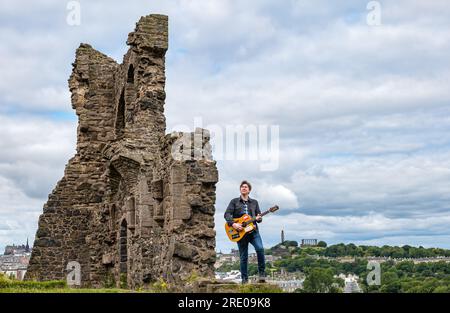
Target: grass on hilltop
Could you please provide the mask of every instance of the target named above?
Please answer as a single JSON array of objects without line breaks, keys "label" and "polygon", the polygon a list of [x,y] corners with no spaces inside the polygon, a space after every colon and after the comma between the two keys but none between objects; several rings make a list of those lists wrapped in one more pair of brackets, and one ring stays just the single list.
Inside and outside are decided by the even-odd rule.
[{"label": "grass on hilltop", "polygon": [[[149,286],[145,289],[141,288],[134,290],[123,288],[72,288],[68,287],[65,281],[53,280],[55,281],[21,281],[6,277],[5,275],[0,273],[0,293],[167,293],[174,292],[170,286],[161,279]],[[244,285],[236,284],[234,285],[228,284],[227,288],[229,292],[248,293],[278,293],[283,291],[279,287],[267,284],[252,284]],[[186,283],[191,283],[197,279],[191,278]]]},{"label": "grass on hilltop", "polygon": [[155,292],[151,290],[133,290],[117,288],[72,288],[68,287],[65,281],[54,280],[52,281],[21,281],[6,277],[4,274],[0,273],[0,293],[119,293],[142,292]]}]

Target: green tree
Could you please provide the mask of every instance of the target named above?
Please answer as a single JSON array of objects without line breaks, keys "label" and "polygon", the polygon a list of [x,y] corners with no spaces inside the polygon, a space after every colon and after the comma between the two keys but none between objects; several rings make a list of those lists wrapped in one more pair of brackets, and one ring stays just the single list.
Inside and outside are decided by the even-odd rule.
[{"label": "green tree", "polygon": [[404,271],[402,272],[413,273],[414,271],[415,266],[414,263],[412,261],[405,261],[397,263],[396,268],[399,270]]},{"label": "green tree", "polygon": [[296,241],[289,241],[287,240],[283,242],[283,245],[287,247],[298,247],[298,242]]},{"label": "green tree", "polygon": [[324,241],[319,241],[317,245],[319,247],[327,248],[325,247],[327,247],[327,243]]},{"label": "green tree", "polygon": [[405,250],[403,248],[399,247],[394,247],[392,253],[392,257],[395,258],[401,258],[405,257]]},{"label": "green tree", "polygon": [[381,278],[381,282],[383,285],[386,284],[390,284],[390,283],[398,281],[399,278],[395,268],[391,268],[391,269],[383,274]]},{"label": "green tree", "polygon": [[383,284],[380,289],[381,292],[386,293],[396,293],[400,292],[401,286],[400,282],[398,281],[393,281],[387,284]]},{"label": "green tree", "polygon": [[315,268],[310,271],[303,284],[305,292],[314,293],[327,293],[340,292],[340,287],[342,287],[344,283],[341,278],[337,278],[337,279],[333,277],[333,272],[331,269]]}]

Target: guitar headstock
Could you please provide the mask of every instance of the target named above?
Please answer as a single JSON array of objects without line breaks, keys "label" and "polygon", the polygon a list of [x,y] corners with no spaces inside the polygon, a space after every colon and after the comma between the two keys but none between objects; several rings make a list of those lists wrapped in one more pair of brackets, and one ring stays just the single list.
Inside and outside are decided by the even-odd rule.
[{"label": "guitar headstock", "polygon": [[268,210],[272,213],[278,210],[279,210],[279,206],[277,205],[275,205]]}]

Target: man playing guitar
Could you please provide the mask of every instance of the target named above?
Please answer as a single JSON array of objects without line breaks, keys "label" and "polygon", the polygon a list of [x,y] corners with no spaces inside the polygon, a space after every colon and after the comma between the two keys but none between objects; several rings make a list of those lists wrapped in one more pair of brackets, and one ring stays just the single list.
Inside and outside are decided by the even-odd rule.
[{"label": "man playing guitar", "polygon": [[[251,190],[251,184],[245,180],[240,183],[240,197],[231,200],[224,214],[225,219],[229,226],[231,226],[238,231],[242,231],[243,229],[242,224],[234,222],[233,218],[238,218],[245,214],[247,214],[254,218],[256,217],[256,222],[261,224],[262,220],[261,212],[259,206],[258,201],[249,197],[249,194]],[[244,284],[248,282],[248,244],[250,243],[254,246],[257,256],[258,264],[259,282],[265,282],[265,260],[263,244],[259,233],[257,223],[256,228],[252,232],[246,233],[242,239],[237,242],[240,256],[240,268],[242,283]]]}]

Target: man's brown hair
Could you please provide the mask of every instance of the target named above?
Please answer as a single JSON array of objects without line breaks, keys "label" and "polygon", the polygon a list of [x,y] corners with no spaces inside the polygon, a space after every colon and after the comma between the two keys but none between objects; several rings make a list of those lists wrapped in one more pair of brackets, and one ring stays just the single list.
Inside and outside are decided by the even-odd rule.
[{"label": "man's brown hair", "polygon": [[242,185],[246,184],[249,188],[250,192],[252,188],[252,187],[250,183],[246,180],[243,180],[240,185],[241,188],[242,186]]}]

